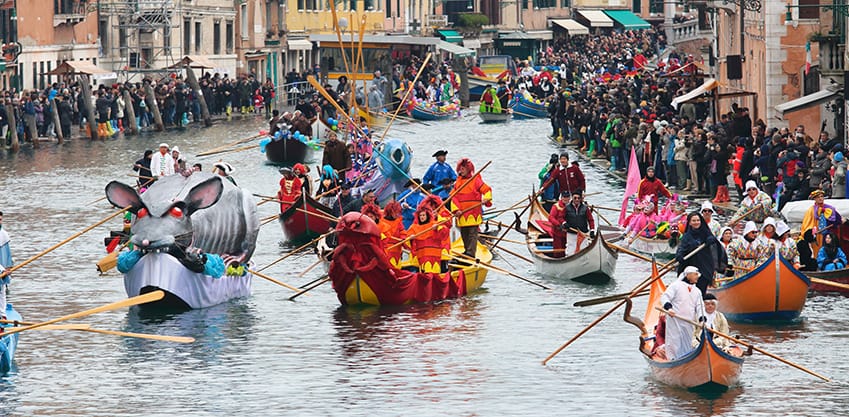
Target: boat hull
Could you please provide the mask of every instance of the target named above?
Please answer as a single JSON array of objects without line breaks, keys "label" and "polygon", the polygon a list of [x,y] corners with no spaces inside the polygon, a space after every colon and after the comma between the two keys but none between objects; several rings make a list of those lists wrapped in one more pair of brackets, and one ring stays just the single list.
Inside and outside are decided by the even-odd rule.
[{"label": "boat hull", "polygon": [[225,275],[217,279],[205,274],[193,272],[182,265],[177,259],[170,255],[161,253],[149,253],[141,258],[134,267],[124,274],[124,284],[128,297],[134,297],[158,289],[166,291],[166,298],[161,301],[142,305],[143,308],[161,309],[166,308],[187,308],[196,309],[214,306],[236,298],[246,297],[251,295],[252,274],[248,273],[243,276],[229,276]]},{"label": "boat hull", "polygon": [[273,140],[265,146],[265,154],[268,161],[273,164],[290,166],[299,163],[303,163],[308,157],[312,150],[308,145],[296,139],[283,139],[278,141]]},{"label": "boat hull", "polygon": [[[326,232],[330,230],[331,226],[331,222],[322,216],[326,217],[330,216],[331,209],[323,205],[309,196],[302,195],[300,199],[291,206],[285,211],[280,214],[279,219],[286,240],[292,244],[299,245],[306,243]],[[299,208],[303,210],[307,210],[310,214],[297,210]]]},{"label": "boat hull", "polygon": [[[849,285],[849,269],[841,269],[843,270],[829,271],[805,272],[805,275],[811,278],[816,278],[840,284]],[[849,289],[813,282],[811,282],[811,291],[818,292],[825,292],[849,294]]]},{"label": "boat hull", "polygon": [[518,97],[512,101],[510,107],[513,111],[513,117],[516,119],[524,119],[547,118],[549,117],[548,111],[546,105],[530,102],[520,97]]},{"label": "boat hull", "polygon": [[455,116],[456,112],[437,112],[426,109],[418,105],[416,105],[410,110],[409,115],[415,119],[419,120],[428,121],[432,121],[447,120]]},{"label": "boat hull", "polygon": [[740,357],[731,355],[717,347],[710,335],[705,330],[699,346],[680,359],[672,361],[657,361],[647,357],[646,359],[649,364],[653,377],[662,383],[695,391],[724,391],[738,383],[744,360]]},{"label": "boat hull", "polygon": [[709,289],[718,299],[718,308],[729,320],[741,322],[774,321],[792,321],[799,317],[804,307],[811,282],[807,277],[797,270],[785,259],[775,253],[765,262],[750,272],[732,281],[724,283],[717,288]]},{"label": "boat hull", "polygon": [[511,117],[511,113],[500,113],[480,112],[479,115],[483,123],[505,123],[509,121]]},{"label": "boat hull", "polygon": [[671,245],[669,239],[650,239],[638,236],[630,243],[629,248],[638,252],[648,255],[653,255],[659,258],[673,258],[676,254],[676,249]]},{"label": "boat hull", "polygon": [[[11,369],[13,364],[14,358],[18,343],[19,337],[19,333],[9,335],[0,337],[0,375],[6,375]],[[5,305],[5,315],[7,320],[16,321],[22,321],[23,319],[21,315],[9,304]],[[14,325],[8,325],[0,324],[0,327],[11,327]]]}]

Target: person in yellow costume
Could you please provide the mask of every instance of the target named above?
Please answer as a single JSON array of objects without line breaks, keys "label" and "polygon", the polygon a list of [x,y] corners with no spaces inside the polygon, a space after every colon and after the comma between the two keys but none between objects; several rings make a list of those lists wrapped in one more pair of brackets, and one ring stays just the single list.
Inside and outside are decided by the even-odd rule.
[{"label": "person in yellow costume", "polygon": [[815,203],[808,209],[803,218],[801,228],[801,234],[804,235],[807,230],[811,230],[814,237],[815,241],[811,243],[812,252],[816,254],[822,246],[824,233],[829,232],[839,237],[839,227],[843,222],[842,216],[834,207],[825,203],[825,193],[821,190],[817,189],[810,193],[810,197]]}]

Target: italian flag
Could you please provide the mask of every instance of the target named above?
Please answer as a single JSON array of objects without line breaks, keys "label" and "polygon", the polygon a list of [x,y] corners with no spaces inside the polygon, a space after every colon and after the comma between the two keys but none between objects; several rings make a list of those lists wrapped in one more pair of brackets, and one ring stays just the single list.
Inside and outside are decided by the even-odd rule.
[{"label": "italian flag", "polygon": [[810,41],[807,41],[805,46],[806,52],[805,75],[808,75],[810,71],[812,61],[811,54],[811,45]]}]

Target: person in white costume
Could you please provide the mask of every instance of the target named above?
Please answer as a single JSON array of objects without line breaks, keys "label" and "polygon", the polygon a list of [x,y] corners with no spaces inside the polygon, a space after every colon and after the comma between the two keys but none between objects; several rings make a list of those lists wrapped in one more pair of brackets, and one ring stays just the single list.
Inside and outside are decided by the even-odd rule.
[{"label": "person in white costume", "polygon": [[[701,275],[697,267],[689,266],[679,275],[680,279],[672,283],[663,294],[660,299],[664,309],[672,312],[678,317],[689,320],[703,322],[705,318],[705,310],[701,291],[694,285]],[[688,322],[668,316],[666,323],[665,343],[666,357],[671,361],[678,359],[686,355],[692,348],[692,339],[695,327]]]}]

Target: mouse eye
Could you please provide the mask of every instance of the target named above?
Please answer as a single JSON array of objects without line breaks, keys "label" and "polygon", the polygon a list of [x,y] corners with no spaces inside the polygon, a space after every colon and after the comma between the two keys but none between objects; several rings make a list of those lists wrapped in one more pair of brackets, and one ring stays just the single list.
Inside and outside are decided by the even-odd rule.
[{"label": "mouse eye", "polygon": [[180,208],[176,207],[172,207],[169,211],[169,214],[174,217],[176,218],[180,218],[183,216],[183,212]]},{"label": "mouse eye", "polygon": [[141,208],[141,209],[137,211],[136,216],[138,219],[143,218],[147,216],[148,214],[148,210],[145,208]]}]

